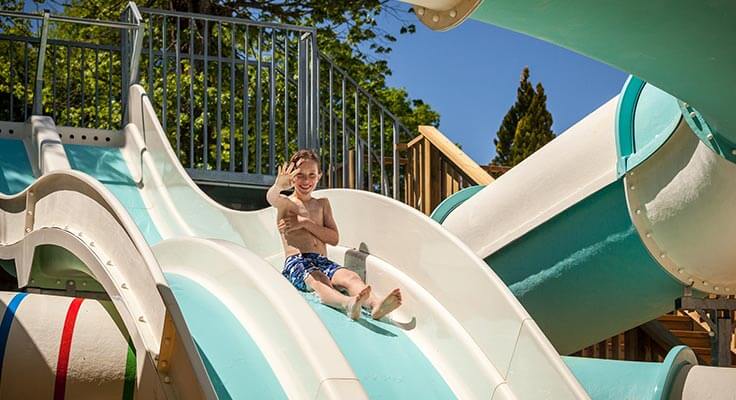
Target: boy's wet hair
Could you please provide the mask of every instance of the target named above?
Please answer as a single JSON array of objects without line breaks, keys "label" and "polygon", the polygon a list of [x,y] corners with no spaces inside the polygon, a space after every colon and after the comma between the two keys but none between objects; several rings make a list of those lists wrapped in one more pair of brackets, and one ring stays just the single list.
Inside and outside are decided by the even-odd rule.
[{"label": "boy's wet hair", "polygon": [[295,165],[301,160],[310,160],[316,162],[318,169],[320,166],[320,161],[319,157],[315,151],[311,149],[302,149],[293,154],[289,162]]}]

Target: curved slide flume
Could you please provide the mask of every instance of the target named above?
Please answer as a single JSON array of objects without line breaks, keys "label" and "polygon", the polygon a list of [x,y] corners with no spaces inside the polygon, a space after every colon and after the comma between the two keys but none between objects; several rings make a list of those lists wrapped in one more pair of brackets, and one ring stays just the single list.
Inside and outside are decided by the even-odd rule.
[{"label": "curved slide flume", "polygon": [[[186,328],[177,305],[149,248],[119,202],[98,182],[83,174],[73,171],[60,171],[45,174],[15,196],[0,196],[0,259],[11,260],[11,273],[17,277],[18,287],[60,293],[72,282],[86,295],[102,295],[111,299],[112,313],[120,318],[121,330],[126,332],[135,351],[134,376],[138,395],[154,398],[212,398],[213,394],[202,363]],[[57,373],[57,388],[66,375],[58,375],[67,368],[48,366]],[[31,340],[41,340],[52,333],[46,332]],[[95,367],[83,364],[81,369],[90,368],[93,372]],[[165,328],[165,319],[170,321],[170,328]],[[49,296],[48,305],[56,301]],[[160,360],[165,360],[167,364],[164,368]],[[71,346],[72,356],[76,348]]]},{"label": "curved slide flume", "polygon": [[[311,397],[318,386],[315,377],[334,378],[334,398],[345,392],[379,399],[420,394],[426,398],[533,398],[545,393],[557,393],[557,398],[586,398],[585,393],[529,316],[498,279],[466,247],[415,210],[387,198],[362,192],[334,190],[319,193],[330,198],[341,229],[341,245],[330,249],[331,257],[365,272],[367,280],[379,295],[398,285],[405,291],[405,303],[392,320],[352,322],[336,311],[317,303],[312,295],[300,295],[280,276],[281,248],[272,208],[256,212],[236,212],[224,208],[205,196],[188,177],[174,155],[142,87],[134,85],[130,97],[131,123],[125,129],[125,146],[121,148],[67,147],[71,166],[98,176],[127,205],[140,227],[154,226],[156,232],[147,237],[174,290],[207,293],[231,315],[241,333],[248,335],[269,365],[287,396]],[[194,314],[199,313],[180,297],[189,326],[206,359],[209,345],[198,334]],[[306,337],[309,330],[321,341],[318,358]],[[187,246],[201,250],[209,258],[178,256],[188,253]],[[284,327],[279,335],[263,333],[275,323]],[[298,359],[306,360],[298,374],[292,369]],[[281,345],[292,350],[287,354],[275,350]],[[254,310],[250,303],[260,304],[262,310]],[[358,203],[362,212],[353,212]]]}]

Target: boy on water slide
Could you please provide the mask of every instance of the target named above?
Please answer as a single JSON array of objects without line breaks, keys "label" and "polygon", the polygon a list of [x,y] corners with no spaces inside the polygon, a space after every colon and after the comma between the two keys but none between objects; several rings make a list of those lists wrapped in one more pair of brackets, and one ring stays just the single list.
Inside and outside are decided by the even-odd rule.
[{"label": "boy on water slide", "polygon": [[[333,217],[329,200],[325,198],[318,199],[310,197],[321,177],[319,158],[315,152],[306,148],[294,154],[289,163],[278,168],[278,175],[274,184],[267,192],[267,200],[278,212],[277,220],[285,255],[285,261],[282,273],[296,288],[302,291],[315,291],[323,304],[345,311],[352,320],[359,320],[362,306],[369,310],[373,319],[379,319],[399,307],[402,301],[400,290],[396,288],[381,300],[371,293],[371,288],[354,272],[344,268],[326,257],[326,244],[337,245],[339,236],[337,226]],[[281,192],[294,187],[294,193],[290,196],[281,195]],[[344,289],[349,295],[344,295],[339,289]]]}]

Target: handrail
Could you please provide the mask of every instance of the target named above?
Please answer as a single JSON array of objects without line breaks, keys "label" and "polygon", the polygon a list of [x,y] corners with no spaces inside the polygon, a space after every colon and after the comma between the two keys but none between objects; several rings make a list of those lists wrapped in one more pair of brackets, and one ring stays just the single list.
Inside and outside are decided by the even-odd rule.
[{"label": "handrail", "polygon": [[[81,110],[85,109],[85,79],[85,61],[84,52],[86,48],[92,51],[97,64],[89,68],[94,68],[94,87],[94,98],[95,106],[93,128],[100,128],[100,124],[107,124],[108,130],[112,125],[112,104],[115,100],[110,92],[113,85],[113,53],[120,53],[122,76],[116,74],[122,87],[137,79],[137,65],[140,55],[142,32],[142,20],[134,2],[129,2],[126,8],[127,18],[122,21],[115,21],[54,15],[49,10],[45,10],[41,13],[31,13],[7,10],[0,10],[0,17],[39,22],[34,28],[23,37],[11,35],[0,35],[2,40],[11,42],[10,68],[13,68],[12,42],[24,43],[23,62],[27,65],[19,77],[25,81],[24,86],[29,87],[28,80],[35,80],[32,90],[33,97],[30,103],[27,94],[23,101],[23,120],[30,115],[42,115],[44,111],[56,119],[62,113],[68,121],[72,113],[69,109],[80,105],[69,103],[75,92],[70,86],[72,79],[75,90],[78,86],[81,94]],[[91,44],[88,38],[79,41],[55,40],[51,37],[49,27],[52,22],[117,29],[121,29],[123,36],[123,49],[118,45]],[[63,98],[57,95],[57,75],[63,74],[64,64],[66,64],[66,109],[64,113]],[[72,48],[81,51],[80,75],[70,79],[71,71]],[[99,113],[101,95],[98,90],[108,88],[107,103],[108,114],[107,121]],[[32,71],[27,67],[30,57],[27,45],[37,47],[36,68]],[[83,128],[88,126],[91,119],[84,121],[91,113],[81,111],[78,117]],[[109,66],[99,68],[100,62],[98,58],[101,51],[109,57]],[[133,44],[126,47],[126,41],[132,33]],[[10,119],[13,119],[13,101],[11,93]],[[66,48],[66,57],[58,50],[61,46]],[[51,89],[47,95],[44,101],[45,89]],[[11,70],[11,92],[13,84],[13,75]],[[100,69],[107,77],[100,77]],[[127,49],[129,54],[123,54]]]},{"label": "handrail", "polygon": [[494,179],[447,138],[436,128],[432,126],[419,126],[419,135],[408,143],[402,146],[403,150],[407,152],[408,163],[404,188],[405,192],[404,201],[411,206],[416,208],[428,215],[445,199],[451,195],[470,186],[490,184]]},{"label": "handrail", "polygon": [[396,121],[400,130],[407,132],[411,131],[400,121],[400,119],[376,99],[356,81],[351,77],[348,74],[345,70],[336,65],[335,61],[325,54],[319,51],[320,62],[325,61],[329,64],[330,68],[334,68],[338,72],[343,75],[346,81],[356,87],[359,93],[368,98],[373,103],[380,107],[381,111],[391,119]]},{"label": "handrail", "polygon": [[436,128],[432,126],[421,125],[418,128],[420,134],[431,142],[442,154],[465,174],[479,185],[486,185],[491,183],[494,179],[465,153],[453,143]]},{"label": "handrail", "polygon": [[[64,22],[96,26],[125,29],[135,29],[139,26],[134,23],[115,21],[93,19],[87,19],[72,17],[53,15],[49,14],[48,21],[53,22]],[[45,14],[49,12],[47,11],[41,14],[28,13],[4,10],[0,10],[0,16],[18,18],[23,18],[37,20],[45,20]]]},{"label": "handrail", "polygon": [[245,24],[252,26],[267,28],[272,28],[285,29],[303,32],[316,33],[316,29],[314,28],[288,24],[262,22],[233,17],[219,16],[186,12],[166,10],[148,8],[142,7],[139,11],[150,14],[164,16],[187,18],[192,18],[201,20],[205,20],[217,22],[227,22],[244,25]]}]

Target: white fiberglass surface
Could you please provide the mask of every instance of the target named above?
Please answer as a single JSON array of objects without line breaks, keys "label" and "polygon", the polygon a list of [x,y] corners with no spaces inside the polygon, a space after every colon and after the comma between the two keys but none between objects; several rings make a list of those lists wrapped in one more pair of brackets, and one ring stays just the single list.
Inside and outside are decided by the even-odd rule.
[{"label": "white fiberglass surface", "polygon": [[616,165],[617,158],[614,132],[616,108],[618,97],[615,97],[560,135],[551,142],[459,206],[443,221],[443,226],[456,235],[478,255],[484,258],[586,197],[616,180],[617,176]]},{"label": "white fiberglass surface", "polygon": [[[501,281],[463,244],[425,216],[395,201],[365,192],[330,190],[319,194],[330,198],[340,229],[342,247],[358,248],[363,242],[373,254],[398,272],[386,274],[381,278],[368,277],[369,282],[381,282],[382,287],[401,286],[401,275],[425,294],[412,306],[408,305],[395,315],[405,317],[428,315],[422,308],[432,307],[443,317],[432,320],[416,320],[416,327],[409,331],[382,326],[383,322],[371,323],[375,330],[350,321],[324,306],[314,303],[313,310],[327,328],[350,363],[371,397],[381,397],[381,393],[403,393],[410,385],[416,393],[428,393],[428,380],[445,381],[447,385],[431,392],[431,397],[448,397],[450,391],[457,396],[483,392],[471,388],[486,387],[482,397],[488,398],[506,377],[524,321],[530,318]],[[173,153],[146,97],[134,92],[130,97],[132,102],[144,100],[144,104],[131,104],[131,124],[126,129],[126,144],[122,151],[134,180],[142,176],[141,195],[163,239],[185,236],[223,239],[247,248],[255,254],[276,264],[282,250],[272,208],[256,212],[237,212],[225,209],[204,195],[186,174]],[[530,360],[528,367],[559,383],[552,391],[564,397],[585,397],[583,390],[552,352],[535,352],[539,357]],[[443,359],[449,363],[452,351],[461,351],[487,370],[471,382],[462,383],[461,367],[441,364]],[[391,361],[416,374],[412,382],[385,381],[382,386],[369,384],[375,377],[374,372]],[[436,323],[466,345],[457,349],[433,346],[444,339],[431,330]],[[553,349],[538,329],[530,329],[543,348]],[[356,340],[365,335],[376,343],[363,350]],[[390,341],[397,342],[401,352],[391,350]],[[409,363],[396,359],[410,353]],[[280,307],[278,298],[273,298],[273,307]],[[293,335],[302,334],[296,326]],[[143,92],[137,86],[131,90]],[[139,131],[145,125],[146,132]]]}]

